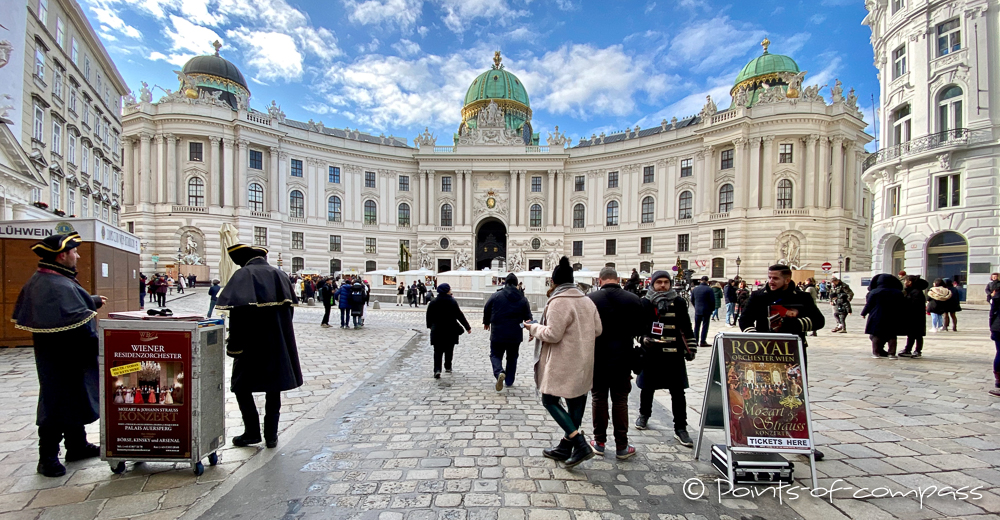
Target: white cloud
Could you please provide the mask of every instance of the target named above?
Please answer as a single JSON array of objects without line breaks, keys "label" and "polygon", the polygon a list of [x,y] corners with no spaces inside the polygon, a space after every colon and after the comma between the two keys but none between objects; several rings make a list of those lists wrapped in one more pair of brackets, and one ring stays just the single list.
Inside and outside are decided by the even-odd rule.
[{"label": "white cloud", "polygon": [[419,54],[421,50],[420,45],[407,39],[402,39],[391,46],[402,56],[405,57],[415,56]]},{"label": "white cloud", "polygon": [[171,51],[186,51],[193,55],[215,53],[212,44],[215,40],[224,40],[214,30],[192,23],[186,19],[175,15],[169,15],[172,26],[164,29],[164,33],[171,42]]},{"label": "white cloud", "polygon": [[190,20],[195,20],[202,24],[217,26],[226,21],[226,17],[217,9],[214,13],[209,10],[209,5],[213,0],[181,0],[177,3],[183,16]]},{"label": "white cloud", "polygon": [[344,0],[344,5],[348,12],[348,18],[353,22],[365,25],[373,25],[383,24],[394,25],[404,30],[411,28],[419,19],[423,4],[423,0]]},{"label": "white cloud", "polygon": [[255,83],[264,86],[270,86],[270,84],[259,80],[255,77],[251,77],[250,80]]},{"label": "white cloud", "polygon": [[650,2],[645,8],[645,14],[648,14],[653,11],[656,7],[656,2]]},{"label": "white cloud", "polygon": [[577,4],[574,4],[572,0],[555,0],[557,6],[560,10],[565,11],[571,11],[579,9],[581,7]]},{"label": "white cloud", "polygon": [[99,4],[91,6],[91,9],[97,18],[99,24],[107,28],[106,31],[110,32],[112,29],[127,37],[138,39],[142,36],[139,30],[132,26],[125,23],[110,7]]},{"label": "white cloud", "polygon": [[194,54],[181,54],[173,53],[166,55],[157,51],[155,51],[149,54],[148,59],[155,61],[163,61],[176,66],[179,68],[186,64],[188,60],[195,56]]},{"label": "white cloud", "polygon": [[818,25],[823,23],[826,19],[827,18],[825,14],[821,14],[817,13],[818,14],[815,14],[809,18],[809,22]]},{"label": "white cloud", "polygon": [[299,79],[303,71],[303,56],[298,50],[294,38],[285,33],[273,32],[253,31],[243,27],[233,30],[227,31],[227,36],[237,41],[245,48],[246,64],[257,69],[259,77],[268,80],[282,79],[286,81]]},{"label": "white cloud", "polygon": [[722,16],[689,24],[673,38],[667,58],[671,65],[680,66],[684,65],[689,66],[691,71],[697,73],[704,73],[717,70],[727,65],[737,58],[743,57],[766,36],[766,32],[760,29],[749,27],[739,27],[727,17]]},{"label": "white cloud", "polygon": [[504,25],[514,18],[528,15],[528,12],[515,10],[509,6],[506,0],[436,0],[444,12],[443,21],[446,27],[456,33],[461,34],[466,30],[472,21],[478,18],[486,18],[495,24]]}]

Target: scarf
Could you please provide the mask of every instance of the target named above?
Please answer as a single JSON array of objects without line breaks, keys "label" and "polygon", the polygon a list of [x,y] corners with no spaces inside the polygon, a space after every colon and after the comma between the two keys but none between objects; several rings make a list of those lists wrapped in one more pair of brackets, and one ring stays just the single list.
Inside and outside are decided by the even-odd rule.
[{"label": "scarf", "polygon": [[654,291],[650,290],[646,293],[645,298],[651,301],[655,306],[659,307],[659,303],[664,300],[670,301],[677,297],[676,291],[672,288],[667,291]]},{"label": "scarf", "polygon": [[945,301],[951,298],[951,292],[945,287],[936,286],[931,288],[928,294],[932,299],[939,301]]}]

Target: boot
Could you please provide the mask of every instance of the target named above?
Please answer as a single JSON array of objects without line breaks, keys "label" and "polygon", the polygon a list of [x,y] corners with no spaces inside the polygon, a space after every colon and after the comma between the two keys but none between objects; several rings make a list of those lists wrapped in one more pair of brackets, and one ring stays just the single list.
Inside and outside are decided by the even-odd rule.
[{"label": "boot", "polygon": [[571,440],[564,437],[560,441],[556,447],[543,450],[543,455],[548,458],[558,461],[566,461],[572,455],[573,443]]},{"label": "boot", "polygon": [[66,449],[66,462],[73,462],[100,456],[100,448],[93,444],[87,442],[86,432],[83,424],[75,427],[67,428],[64,434]]},{"label": "boot", "polygon": [[267,448],[273,448],[277,447],[279,414],[274,414],[272,415],[265,415],[264,420],[264,437]]},{"label": "boot", "polygon": [[989,393],[994,396],[1000,397],[1000,371],[994,371],[995,383],[995,388],[990,390]]},{"label": "boot", "polygon": [[58,429],[54,429],[50,427],[39,426],[39,461],[37,465],[36,471],[41,474],[47,477],[60,477],[66,474],[66,469],[60,462],[58,458],[59,452],[59,444],[62,438],[62,433]]},{"label": "boot", "polygon": [[585,438],[584,434],[578,432],[578,434],[569,440],[572,444],[573,447],[571,456],[565,460],[565,467],[570,468],[574,467],[587,460],[595,456],[595,452]]}]

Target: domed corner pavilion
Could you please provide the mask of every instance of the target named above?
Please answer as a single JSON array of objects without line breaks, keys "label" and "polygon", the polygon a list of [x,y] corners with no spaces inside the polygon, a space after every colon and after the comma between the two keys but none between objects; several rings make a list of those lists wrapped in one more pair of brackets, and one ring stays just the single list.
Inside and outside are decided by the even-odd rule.
[{"label": "domed corner pavilion", "polygon": [[[735,94],[741,89],[745,88],[747,93],[747,107],[752,106],[758,102],[760,96],[767,87],[781,86],[787,91],[788,85],[782,78],[784,73],[799,74],[801,70],[795,61],[789,56],[769,53],[768,48],[771,43],[766,37],[761,43],[763,54],[750,61],[741,71],[736,78],[730,93],[735,100]],[[798,94],[789,96],[795,98]]]},{"label": "domed corner pavilion", "polygon": [[[250,93],[246,80],[237,66],[219,55],[222,44],[218,40],[213,43],[216,52],[212,55],[194,56],[183,67],[181,72],[191,80],[199,91],[214,92],[221,92],[219,98],[227,103],[236,111],[239,107],[239,99],[249,99]],[[180,88],[185,88],[183,80]]]},{"label": "domed corner pavilion", "polygon": [[505,69],[500,52],[495,51],[493,67],[477,76],[468,89],[461,112],[462,120],[458,129],[458,136],[467,128],[476,129],[476,115],[493,101],[504,112],[505,126],[509,129],[517,131],[522,137],[525,145],[535,146],[539,145],[539,134],[533,132],[531,121],[532,112],[527,91],[519,78]]}]

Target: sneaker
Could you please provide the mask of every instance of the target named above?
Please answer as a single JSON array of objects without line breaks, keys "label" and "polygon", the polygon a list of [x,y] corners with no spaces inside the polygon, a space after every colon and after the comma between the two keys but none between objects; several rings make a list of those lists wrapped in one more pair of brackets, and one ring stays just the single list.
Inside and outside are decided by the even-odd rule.
[{"label": "sneaker", "polygon": [[432,376],[436,379],[440,379],[441,375],[441,372],[434,372],[434,376]]},{"label": "sneaker", "polygon": [[66,462],[73,462],[92,458],[99,457],[101,452],[100,447],[91,443],[87,443],[81,447],[72,449],[73,450],[67,449],[65,458]]},{"label": "sneaker", "polygon": [[502,370],[497,377],[495,384],[495,390],[498,392],[502,391],[504,387],[505,374]]},{"label": "sneaker", "polygon": [[910,352],[904,351],[900,353],[897,355],[900,357],[911,357],[912,355],[912,353]]},{"label": "sneaker", "polygon": [[931,327],[933,328],[929,331],[932,333],[936,333],[938,332],[938,328],[936,327]]},{"label": "sneaker", "polygon": [[237,436],[232,439],[232,445],[240,447],[245,447],[256,444],[259,444],[262,440],[259,433],[255,435],[245,433],[242,435]]},{"label": "sneaker", "polygon": [[677,441],[682,445],[688,447],[692,447],[695,445],[686,430],[679,429],[675,431],[674,436]]},{"label": "sneaker", "polygon": [[922,357],[922,354],[918,352],[911,354],[911,359],[918,359]]},{"label": "sneaker", "polygon": [[819,450],[815,448],[813,449],[814,453],[814,457],[816,461],[822,461],[824,458],[825,454]]},{"label": "sneaker", "polygon": [[629,445],[624,449],[616,451],[616,458],[619,460],[624,460],[629,458],[636,454],[636,450],[633,446]]},{"label": "sneaker", "polygon": [[839,330],[838,333],[847,333],[846,328],[843,328]]},{"label": "sneaker", "polygon": [[591,440],[590,444],[596,453],[601,456],[604,456],[606,448],[605,443],[596,441],[597,440]]},{"label": "sneaker", "polygon": [[330,328],[332,327],[328,324],[321,324],[321,327],[324,328]]},{"label": "sneaker", "polygon": [[890,355],[887,356],[889,360],[896,360],[899,358],[895,355],[890,354]]},{"label": "sneaker", "polygon": [[452,369],[451,368],[447,368],[446,367],[445,372],[449,374],[452,373]]},{"label": "sneaker", "polygon": [[882,357],[880,356],[872,353],[871,358],[875,359],[879,359]]},{"label": "sneaker", "polygon": [[648,428],[648,421],[649,417],[647,416],[640,415],[637,419],[635,423],[636,428],[640,430],[644,430]]}]

